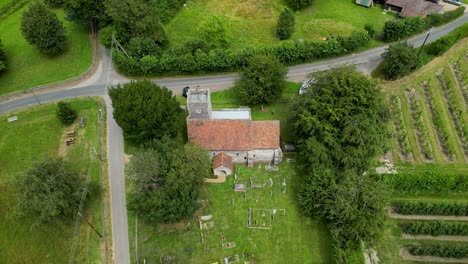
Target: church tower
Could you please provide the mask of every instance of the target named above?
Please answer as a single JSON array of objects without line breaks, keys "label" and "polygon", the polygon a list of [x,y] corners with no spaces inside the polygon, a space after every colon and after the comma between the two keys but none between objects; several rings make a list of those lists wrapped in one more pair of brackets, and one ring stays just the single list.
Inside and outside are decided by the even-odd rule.
[{"label": "church tower", "polygon": [[212,110],[209,90],[205,89],[191,89],[188,91],[187,100],[188,110],[189,114],[188,119],[211,119]]}]

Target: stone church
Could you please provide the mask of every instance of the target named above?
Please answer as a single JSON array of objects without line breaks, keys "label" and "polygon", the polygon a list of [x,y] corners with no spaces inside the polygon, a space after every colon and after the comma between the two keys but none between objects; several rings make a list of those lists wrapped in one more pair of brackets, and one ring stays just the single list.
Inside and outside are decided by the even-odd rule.
[{"label": "stone church", "polygon": [[212,158],[222,152],[232,157],[232,163],[243,163],[252,167],[255,162],[270,162],[276,164],[282,161],[283,155],[280,146],[280,124],[279,120],[267,121],[252,121],[250,108],[226,109],[212,110],[210,95],[209,89],[190,89],[188,93],[187,102],[189,115],[187,118],[188,141],[199,144],[208,150]]}]

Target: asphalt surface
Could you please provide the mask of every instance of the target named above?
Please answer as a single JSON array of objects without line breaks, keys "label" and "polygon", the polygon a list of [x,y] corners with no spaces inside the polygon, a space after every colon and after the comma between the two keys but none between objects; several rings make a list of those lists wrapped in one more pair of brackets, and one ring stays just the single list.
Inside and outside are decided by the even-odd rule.
[{"label": "asphalt surface", "polygon": [[[112,108],[106,87],[120,83],[129,82],[127,78],[121,76],[113,69],[108,51],[102,48],[101,56],[98,68],[93,76],[80,84],[69,87],[60,87],[60,89],[42,91],[29,92],[9,98],[3,98],[0,103],[0,115],[19,109],[39,104],[61,100],[67,98],[87,96],[102,96],[106,102],[108,118],[108,157],[110,185],[114,258],[114,263],[130,264],[127,216],[126,209],[123,146],[123,137],[121,129],[112,117]],[[325,70],[344,64],[356,65],[359,70],[365,73],[370,73],[381,61],[381,55],[388,46],[383,46],[363,52],[319,62],[289,67],[288,79],[292,81],[302,81],[312,72]],[[176,94],[181,94],[182,88],[186,86],[208,88],[214,91],[231,88],[238,74],[219,74],[194,77],[167,78],[153,79],[155,83],[166,86]],[[462,17],[433,31],[428,39],[428,43],[442,37],[468,21],[468,16],[466,12]],[[416,47],[422,45],[427,32],[407,40]]]}]

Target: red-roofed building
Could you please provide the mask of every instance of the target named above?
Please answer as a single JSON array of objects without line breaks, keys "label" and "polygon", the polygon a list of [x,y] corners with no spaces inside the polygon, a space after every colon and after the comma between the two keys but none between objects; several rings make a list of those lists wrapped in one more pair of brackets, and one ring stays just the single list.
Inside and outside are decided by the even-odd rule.
[{"label": "red-roofed building", "polygon": [[219,153],[213,157],[213,171],[214,175],[219,176],[227,176],[232,174],[233,168],[233,160],[231,156],[223,152]]},{"label": "red-roofed building", "polygon": [[423,0],[387,0],[385,3],[385,10],[386,10],[398,13],[403,17],[409,17],[420,16],[425,17],[433,13],[439,13],[443,12],[444,7],[438,4],[431,1]]},{"label": "red-roofed building", "polygon": [[189,90],[187,103],[188,107],[189,115],[187,119],[188,139],[189,141],[200,145],[207,149],[213,157],[222,152],[232,157],[233,162],[238,163],[245,163],[250,166],[255,162],[269,162],[278,163],[282,161],[282,152],[280,146],[280,124],[278,120],[270,121],[251,121],[250,108],[211,110],[211,104],[210,95],[208,90]]}]

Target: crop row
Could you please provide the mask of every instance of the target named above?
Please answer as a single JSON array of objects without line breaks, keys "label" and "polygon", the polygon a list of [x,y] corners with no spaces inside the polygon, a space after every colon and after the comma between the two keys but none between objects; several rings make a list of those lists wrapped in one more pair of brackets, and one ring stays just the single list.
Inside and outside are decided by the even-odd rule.
[{"label": "crop row", "polygon": [[409,142],[408,135],[404,121],[403,114],[400,107],[400,101],[398,97],[394,95],[392,95],[392,103],[394,114],[396,118],[394,118],[394,123],[396,131],[397,139],[401,153],[405,156],[408,156],[410,152],[410,146]]},{"label": "crop row", "polygon": [[433,159],[433,152],[432,147],[429,140],[429,136],[424,121],[423,122],[422,110],[421,106],[419,102],[419,97],[418,92],[414,90],[409,94],[409,99],[412,115],[413,120],[416,124],[415,128],[417,133],[419,144],[425,157],[428,159]]},{"label": "crop row", "polygon": [[406,201],[404,202],[398,202],[396,205],[396,211],[401,214],[406,215],[431,215],[454,216],[468,216],[468,203],[454,202],[441,202],[419,201]]},{"label": "crop row", "polygon": [[451,71],[450,67],[446,67],[443,72],[443,76],[439,76],[442,89],[443,87],[445,97],[447,102],[448,108],[454,122],[455,127],[461,142],[462,146],[466,153],[468,149],[467,147],[468,137],[468,124],[465,124],[464,119],[465,107],[459,104],[458,102],[459,97],[457,91],[457,86],[456,81]]},{"label": "crop row", "polygon": [[447,258],[464,258],[468,257],[468,245],[456,244],[438,244],[436,245],[415,245],[410,247],[410,254],[418,256],[431,256]]},{"label": "crop row", "polygon": [[456,236],[468,236],[468,223],[458,222],[436,221],[417,221],[419,222],[401,223],[399,225],[401,229],[404,233],[415,235],[424,235],[439,236],[443,235]]},{"label": "crop row", "polygon": [[450,134],[447,128],[446,119],[442,115],[442,111],[441,107],[436,100],[437,96],[436,91],[436,87],[432,78],[425,87],[426,96],[427,102],[431,111],[434,126],[435,126],[438,132],[439,139],[443,148],[445,149],[448,156],[450,160],[453,160],[455,156],[455,147],[450,140]]}]

